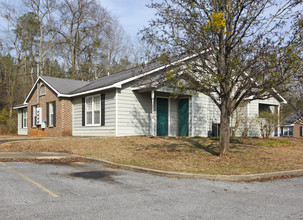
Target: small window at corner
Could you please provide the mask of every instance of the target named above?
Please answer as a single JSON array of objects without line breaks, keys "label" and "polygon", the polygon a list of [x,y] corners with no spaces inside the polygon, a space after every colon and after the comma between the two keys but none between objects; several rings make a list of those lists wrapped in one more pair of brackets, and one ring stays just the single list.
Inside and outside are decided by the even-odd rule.
[{"label": "small window at corner", "polygon": [[40,95],[44,95],[45,93],[45,86],[43,85],[41,85],[40,90]]}]

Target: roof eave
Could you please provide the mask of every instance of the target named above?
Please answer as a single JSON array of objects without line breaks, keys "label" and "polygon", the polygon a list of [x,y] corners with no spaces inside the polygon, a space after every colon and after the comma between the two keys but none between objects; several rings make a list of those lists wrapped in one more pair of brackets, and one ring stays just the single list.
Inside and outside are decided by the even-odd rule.
[{"label": "roof eave", "polygon": [[25,104],[20,104],[22,105],[14,106],[13,108],[14,110],[19,109],[25,108],[29,105]]},{"label": "roof eave", "polygon": [[97,92],[102,91],[109,89],[116,88],[122,88],[122,86],[120,85],[116,85],[115,84],[108,86],[99,88],[97,89],[90,90],[83,92],[72,94],[58,94],[58,97],[72,98],[73,97],[89,94]]}]

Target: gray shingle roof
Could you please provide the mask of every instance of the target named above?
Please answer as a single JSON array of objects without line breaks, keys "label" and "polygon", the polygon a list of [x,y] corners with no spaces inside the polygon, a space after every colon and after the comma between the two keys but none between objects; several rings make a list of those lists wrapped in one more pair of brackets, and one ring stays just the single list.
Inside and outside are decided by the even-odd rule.
[{"label": "gray shingle roof", "polygon": [[90,83],[91,82],[76,80],[68,79],[58,78],[46,76],[41,76],[41,78],[45,81],[52,87],[60,93],[63,94],[68,94],[75,90],[84,86]]},{"label": "gray shingle roof", "polygon": [[[156,69],[166,65],[159,61],[150,63],[145,64],[132,68],[116,73],[106,76],[90,81],[85,81],[66,79],[52,77],[46,76],[41,76],[42,79],[61,94],[68,95],[75,95],[79,93],[85,92],[89,92],[91,90],[97,89],[113,85],[120,82],[125,80]],[[183,55],[173,57],[170,62],[175,62],[189,56],[185,54],[181,54]]]},{"label": "gray shingle roof", "polygon": [[72,92],[71,94],[73,94],[87,91],[112,85],[116,83],[118,83],[122,81],[139,75],[153,70],[163,66],[163,63],[159,62],[154,62],[149,64],[143,65],[122,71],[111,75],[102,77],[92,81],[88,84],[84,86],[73,91]]}]

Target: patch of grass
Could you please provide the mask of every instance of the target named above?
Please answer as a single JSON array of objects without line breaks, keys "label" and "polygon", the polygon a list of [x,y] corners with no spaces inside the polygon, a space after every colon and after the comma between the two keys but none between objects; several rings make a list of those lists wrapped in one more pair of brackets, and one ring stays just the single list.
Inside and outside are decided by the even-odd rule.
[{"label": "patch of grass", "polygon": [[294,144],[292,142],[288,140],[278,139],[269,139],[268,141],[258,142],[254,142],[250,143],[253,145],[262,146],[268,146],[266,147],[273,146],[290,146]]},{"label": "patch of grass", "polygon": [[117,162],[115,163],[128,165],[135,166],[142,166],[142,165],[141,161],[135,160],[118,160],[114,162]]},{"label": "patch of grass", "polygon": [[230,143],[240,144],[243,144],[244,142],[240,139],[232,139],[231,138]]},{"label": "patch of grass", "polygon": [[210,138],[183,138],[179,137],[175,138],[159,137],[124,137],[102,138],[80,138],[76,137],[67,139],[55,139],[28,141],[21,142],[10,145],[1,145],[0,151],[7,152],[69,152],[74,154],[83,155],[116,163],[143,167],[167,171],[212,174],[246,174],[287,170],[294,169],[303,169],[303,139],[285,138],[274,138],[269,140],[252,138],[242,139],[236,139],[230,147],[229,159],[225,159],[218,157],[219,147],[219,142]]}]

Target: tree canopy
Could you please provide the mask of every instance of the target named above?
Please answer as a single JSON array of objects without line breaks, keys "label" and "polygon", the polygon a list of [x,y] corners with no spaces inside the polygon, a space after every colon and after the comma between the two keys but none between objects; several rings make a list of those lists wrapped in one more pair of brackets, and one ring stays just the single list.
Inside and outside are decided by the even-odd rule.
[{"label": "tree canopy", "polygon": [[142,30],[143,39],[158,46],[163,52],[172,55],[183,53],[196,56],[195,60],[182,66],[169,70],[165,81],[178,92],[195,90],[203,93],[210,97],[220,110],[221,114],[220,121],[220,155],[226,157],[228,153],[230,134],[230,118],[235,109],[244,101],[248,99],[266,99],[274,94],[275,88],[284,86],[291,78],[297,69],[299,58],[297,48],[291,44],[288,35],[294,30],[293,25],[297,23],[298,12],[297,7],[302,1],[289,0],[284,2],[269,0],[259,1],[247,0],[165,0],[159,3],[154,1],[148,6],[157,10],[157,17],[150,22],[150,26]]}]

